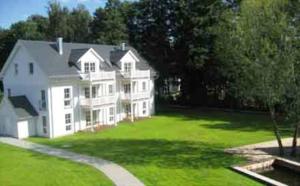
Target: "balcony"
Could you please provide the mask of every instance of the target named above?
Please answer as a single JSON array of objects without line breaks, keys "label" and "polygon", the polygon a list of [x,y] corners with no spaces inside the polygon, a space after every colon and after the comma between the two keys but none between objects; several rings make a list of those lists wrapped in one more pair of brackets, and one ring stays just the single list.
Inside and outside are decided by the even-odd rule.
[{"label": "balcony", "polygon": [[81,73],[80,75],[82,79],[82,80],[89,81],[93,81],[106,80],[115,79],[116,76],[115,71],[111,71],[113,72],[106,72],[90,73]]},{"label": "balcony", "polygon": [[98,107],[96,106],[98,106],[110,104],[114,104],[116,101],[116,96],[102,96],[104,97],[90,98],[84,98],[80,99],[80,105],[84,107],[88,107],[88,108],[92,106]]},{"label": "balcony", "polygon": [[150,92],[140,92],[138,93],[122,93],[120,97],[121,97],[122,100],[128,101],[132,99],[133,100],[146,99],[150,98]]},{"label": "balcony", "polygon": [[125,78],[150,78],[150,70],[136,70],[132,71],[120,71],[121,75]]}]

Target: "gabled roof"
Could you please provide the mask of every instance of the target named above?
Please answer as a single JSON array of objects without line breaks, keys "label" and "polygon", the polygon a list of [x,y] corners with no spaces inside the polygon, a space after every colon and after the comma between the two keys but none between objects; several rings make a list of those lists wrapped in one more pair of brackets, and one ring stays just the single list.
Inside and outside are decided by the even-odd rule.
[{"label": "gabled roof", "polygon": [[[124,51],[116,54],[112,51],[118,51],[118,46],[112,45],[87,44],[81,43],[63,43],[63,53],[61,56],[57,51],[56,42],[38,41],[24,40],[20,40],[17,42],[25,47],[29,54],[38,64],[41,69],[45,72],[47,76],[51,77],[60,76],[79,76],[78,72],[79,68],[75,63],[84,53],[91,49],[91,48],[104,59],[104,63],[100,63],[100,68],[106,71],[110,71],[115,70],[120,68],[112,61],[118,60]],[[150,69],[154,73],[156,72],[149,66],[148,62],[141,57],[133,47],[127,47],[127,49],[133,52],[136,57],[140,60],[139,64],[137,65],[137,69],[144,70]],[[112,53],[115,56],[111,56]]]},{"label": "gabled roof", "polygon": [[26,96],[15,96],[13,97],[8,97],[8,99],[13,107],[13,108],[15,112],[18,117],[18,119],[24,119],[32,117],[38,116],[38,113],[31,104],[28,100]]},{"label": "gabled roof", "polygon": [[110,60],[111,62],[116,63],[120,61],[123,57],[129,50],[113,50],[115,51],[111,51]]},{"label": "gabled roof", "polygon": [[85,54],[89,49],[90,48],[85,48],[81,49],[71,49],[71,51],[69,57],[69,62],[74,63],[76,63],[79,59],[79,58]]}]

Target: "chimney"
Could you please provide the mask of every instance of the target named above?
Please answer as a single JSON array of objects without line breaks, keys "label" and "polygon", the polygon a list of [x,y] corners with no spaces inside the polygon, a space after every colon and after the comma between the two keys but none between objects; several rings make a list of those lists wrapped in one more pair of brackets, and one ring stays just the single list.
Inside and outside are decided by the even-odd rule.
[{"label": "chimney", "polygon": [[63,53],[63,38],[62,37],[58,37],[56,42],[57,46],[57,49],[59,53],[59,55],[62,55]]},{"label": "chimney", "polygon": [[121,43],[121,50],[124,51],[125,51],[126,47],[126,43]]}]

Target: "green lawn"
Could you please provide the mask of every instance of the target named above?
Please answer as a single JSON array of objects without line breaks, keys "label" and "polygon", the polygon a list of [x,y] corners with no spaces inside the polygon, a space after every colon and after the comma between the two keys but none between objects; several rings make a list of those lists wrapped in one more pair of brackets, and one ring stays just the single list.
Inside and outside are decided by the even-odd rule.
[{"label": "green lawn", "polygon": [[112,186],[113,184],[102,173],[95,169],[81,164],[75,163],[65,160],[36,153],[14,147],[0,143],[0,185],[5,186],[69,186],[67,185],[74,186],[72,185],[81,186]]},{"label": "green lawn", "polygon": [[94,156],[98,156],[106,159],[111,160],[124,166],[144,182],[147,186],[166,186],[223,185],[259,185],[259,183],[253,181],[243,176],[233,172],[228,167],[234,164],[242,163],[243,159],[223,153],[223,149],[225,148],[264,141],[274,139],[272,131],[271,123],[266,116],[249,114],[245,114],[218,112],[203,112],[195,111],[180,111],[164,112],[150,119],[138,121],[133,124],[127,123],[122,123],[118,127],[106,130],[96,133],[79,133],[75,135],[50,140],[41,138],[32,138],[31,140],[37,142],[61,148],[65,148],[77,152]]}]

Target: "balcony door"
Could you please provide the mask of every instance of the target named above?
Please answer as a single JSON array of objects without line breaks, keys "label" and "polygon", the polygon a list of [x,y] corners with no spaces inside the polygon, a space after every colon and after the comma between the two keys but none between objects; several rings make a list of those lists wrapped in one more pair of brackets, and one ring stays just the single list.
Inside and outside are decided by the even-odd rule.
[{"label": "balcony door", "polygon": [[137,83],[138,82],[134,81],[132,83],[132,93],[136,93],[137,91]]},{"label": "balcony door", "polygon": [[99,123],[103,125],[104,123],[105,125],[105,120],[104,109],[100,109],[99,112]]},{"label": "balcony door", "polygon": [[125,94],[129,94],[130,92],[130,87],[131,89],[129,82],[128,84],[124,84],[124,92]]},{"label": "balcony door", "polygon": [[125,111],[126,117],[130,117],[131,111],[131,106],[132,105],[128,104],[123,105],[125,106]]},{"label": "balcony door", "polygon": [[100,114],[99,110],[94,110],[93,113],[93,121],[94,125],[98,125],[99,123],[99,112]]}]

